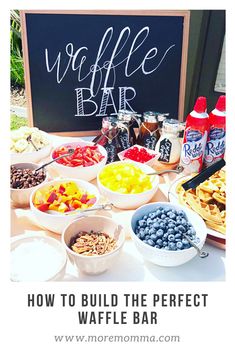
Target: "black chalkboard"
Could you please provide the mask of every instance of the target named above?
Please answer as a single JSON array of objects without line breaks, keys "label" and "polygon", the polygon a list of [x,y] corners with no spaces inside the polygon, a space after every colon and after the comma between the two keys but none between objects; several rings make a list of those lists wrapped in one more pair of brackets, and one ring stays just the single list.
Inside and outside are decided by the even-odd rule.
[{"label": "black chalkboard", "polygon": [[127,109],[142,113],[148,110],[163,112],[169,112],[171,118],[178,118],[180,105],[183,112],[183,104],[185,79],[181,74],[185,71],[187,55],[182,52],[186,42],[185,23],[186,10],[181,14],[176,11],[168,15],[161,11],[157,13],[149,11],[146,16],[139,13],[112,14],[56,13],[45,13],[41,11],[22,11],[23,44],[26,74],[26,88],[28,93],[31,119],[32,124],[47,132],[82,132],[99,130],[101,126],[102,116],[113,113],[119,109]]}]

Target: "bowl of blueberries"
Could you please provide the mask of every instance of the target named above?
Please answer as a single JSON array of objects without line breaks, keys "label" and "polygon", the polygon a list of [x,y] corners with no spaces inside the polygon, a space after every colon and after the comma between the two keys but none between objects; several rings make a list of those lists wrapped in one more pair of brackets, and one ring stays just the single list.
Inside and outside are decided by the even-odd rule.
[{"label": "bowl of blueberries", "polygon": [[193,211],[185,207],[178,205],[174,205],[168,202],[156,202],[147,204],[138,208],[134,213],[131,219],[131,236],[138,250],[142,255],[145,260],[160,266],[166,266],[168,267],[181,265],[193,259],[197,254],[197,250],[192,246],[191,241],[201,250],[205,242],[207,234],[206,226],[202,218]]}]

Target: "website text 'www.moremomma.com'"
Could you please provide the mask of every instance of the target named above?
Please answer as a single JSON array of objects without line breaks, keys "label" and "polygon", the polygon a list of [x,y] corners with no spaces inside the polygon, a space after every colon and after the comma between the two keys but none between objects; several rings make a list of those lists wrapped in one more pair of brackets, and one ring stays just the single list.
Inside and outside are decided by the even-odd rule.
[{"label": "website text 'www.moremomma.com'", "polygon": [[60,343],[103,343],[107,342],[122,343],[136,342],[157,343],[180,343],[180,335],[162,335],[158,336],[152,335],[89,335],[85,336],[73,335],[55,335],[54,338],[55,342]]}]

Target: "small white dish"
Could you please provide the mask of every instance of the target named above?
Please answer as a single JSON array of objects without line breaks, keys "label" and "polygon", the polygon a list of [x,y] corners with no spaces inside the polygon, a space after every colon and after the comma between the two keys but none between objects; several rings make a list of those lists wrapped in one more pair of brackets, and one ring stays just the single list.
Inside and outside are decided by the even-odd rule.
[{"label": "small white dish", "polygon": [[11,280],[16,282],[35,281],[58,281],[62,280],[65,274],[67,259],[67,254],[61,242],[51,237],[40,235],[22,235],[11,238]]}]

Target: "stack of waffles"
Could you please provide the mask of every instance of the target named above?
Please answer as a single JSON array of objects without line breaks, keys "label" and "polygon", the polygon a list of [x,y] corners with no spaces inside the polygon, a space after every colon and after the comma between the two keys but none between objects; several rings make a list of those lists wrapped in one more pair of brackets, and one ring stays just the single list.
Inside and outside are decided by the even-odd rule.
[{"label": "stack of waffles", "polygon": [[177,184],[176,190],[178,197],[180,203],[189,207],[200,215],[205,221],[208,227],[217,231],[221,233],[225,234],[226,230],[226,173],[224,170],[220,170],[213,175],[194,189],[190,189],[186,191],[183,189],[182,184],[186,181],[184,180]]}]

